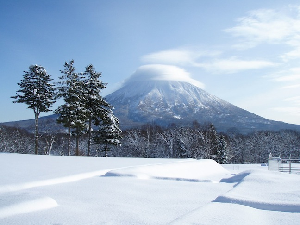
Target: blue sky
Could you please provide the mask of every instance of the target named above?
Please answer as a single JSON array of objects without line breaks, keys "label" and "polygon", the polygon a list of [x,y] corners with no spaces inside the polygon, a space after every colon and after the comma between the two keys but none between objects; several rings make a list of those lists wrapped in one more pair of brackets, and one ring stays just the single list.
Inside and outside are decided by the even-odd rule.
[{"label": "blue sky", "polygon": [[209,92],[231,103],[263,117],[300,125],[300,2],[295,0],[230,0],[226,1],[220,0],[138,0],[134,1],[112,0],[54,0],[50,1],[42,0],[0,0],[0,100],[2,107],[0,111],[0,122],[34,118],[33,112],[24,104],[13,104],[11,98],[19,88],[17,84],[23,77],[23,72],[32,64],[43,65],[52,78],[57,79],[65,61],[74,59],[77,72],[82,71],[91,62],[97,71],[102,72],[102,80],[108,84],[104,96],[117,88],[136,71],[147,70],[170,69],[169,79],[178,79],[179,76],[200,86]]}]

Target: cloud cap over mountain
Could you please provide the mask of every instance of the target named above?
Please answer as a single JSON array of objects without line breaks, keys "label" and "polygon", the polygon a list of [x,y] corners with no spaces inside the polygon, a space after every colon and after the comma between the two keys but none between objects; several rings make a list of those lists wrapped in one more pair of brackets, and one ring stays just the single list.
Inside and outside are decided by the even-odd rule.
[{"label": "cloud cap over mountain", "polygon": [[125,81],[124,85],[125,85],[130,82],[135,81],[159,80],[178,81],[184,81],[192,84],[198,87],[203,88],[204,88],[204,84],[199,81],[193,79],[187,71],[183,69],[176,66],[171,65],[157,64],[148,64],[140,67]]}]

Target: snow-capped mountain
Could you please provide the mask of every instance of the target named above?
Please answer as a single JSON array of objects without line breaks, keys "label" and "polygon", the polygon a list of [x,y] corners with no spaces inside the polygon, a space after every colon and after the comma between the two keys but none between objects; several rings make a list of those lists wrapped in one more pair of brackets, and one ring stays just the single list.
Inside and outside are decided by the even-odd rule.
[{"label": "snow-capped mountain", "polygon": [[[188,74],[171,66],[154,65],[140,67],[125,83],[121,88],[111,94],[106,96],[106,100],[114,107],[114,114],[119,118],[121,129],[125,129],[138,126],[149,123],[154,123],[165,126],[173,123],[181,125],[190,125],[196,120],[200,123],[212,123],[216,127],[218,131],[226,131],[230,129],[237,130],[242,133],[248,133],[252,131],[263,130],[269,130],[271,131],[285,129],[300,130],[300,126],[266,119],[231,104],[215,96],[208,93],[199,87],[201,83],[189,78]],[[39,118],[39,132],[62,132],[66,130],[62,125],[56,123],[57,115],[52,115]],[[1,123],[4,125],[18,127],[25,129],[31,132],[34,132],[34,119],[29,120]],[[193,85],[194,82],[197,86]],[[174,76],[179,74],[180,76]]]},{"label": "snow-capped mountain", "polygon": [[183,81],[153,80],[134,80],[126,83],[123,87],[106,97],[107,101],[114,106],[114,113],[120,120],[121,127],[126,128],[148,123],[154,122],[160,125],[167,125],[171,123],[184,124],[188,124],[195,120],[201,123],[209,122],[214,124],[219,131],[225,131],[231,128],[235,128],[244,133],[257,130],[299,129],[298,126],[270,120],[266,119],[235,106],[215,96],[208,93],[202,89],[190,83]]}]

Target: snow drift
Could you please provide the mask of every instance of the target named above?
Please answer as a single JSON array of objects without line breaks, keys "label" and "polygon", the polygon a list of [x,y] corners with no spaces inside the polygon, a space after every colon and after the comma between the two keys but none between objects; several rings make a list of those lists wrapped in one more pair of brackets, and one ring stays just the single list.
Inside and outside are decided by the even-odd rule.
[{"label": "snow drift", "polygon": [[209,159],[204,159],[200,160],[187,160],[179,162],[173,163],[154,165],[139,166],[139,167],[120,169],[108,171],[105,176],[129,176],[136,177],[140,179],[162,179],[167,180],[188,181],[192,181],[199,182],[203,181],[212,182],[218,182],[220,179],[230,175],[230,172],[214,161]]},{"label": "snow drift", "polygon": [[[248,225],[259,224],[282,225],[298,224],[300,219],[300,176],[295,174],[284,174],[277,172],[268,171],[267,167],[258,165],[220,165],[211,160],[175,159],[112,158],[62,157],[11,154],[0,154],[0,163],[2,167],[0,171],[0,190],[4,190],[0,195],[0,224],[34,224],[157,224],[217,224],[232,225],[239,224]],[[17,188],[7,189],[12,186]]]},{"label": "snow drift", "polygon": [[238,177],[240,179],[233,189],[225,194],[218,197],[215,202],[240,204],[241,205],[248,206],[259,209],[275,211],[288,212],[296,212],[300,213],[300,192],[298,187],[300,180],[300,176],[295,174],[284,174],[276,172],[266,171],[249,170],[241,173],[229,179],[222,179],[223,182],[227,182]]}]

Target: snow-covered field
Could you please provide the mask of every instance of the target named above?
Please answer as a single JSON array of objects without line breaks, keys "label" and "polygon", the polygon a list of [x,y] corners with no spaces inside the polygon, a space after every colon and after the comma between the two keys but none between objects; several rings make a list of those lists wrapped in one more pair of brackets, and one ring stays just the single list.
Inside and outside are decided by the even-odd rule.
[{"label": "snow-covered field", "polygon": [[252,224],[300,224],[300,175],[268,171],[267,166],[255,165],[226,165],[222,166],[211,160],[175,159],[102,158],[40,156],[30,155],[8,154],[2,153],[0,157],[0,224],[127,224]]}]

